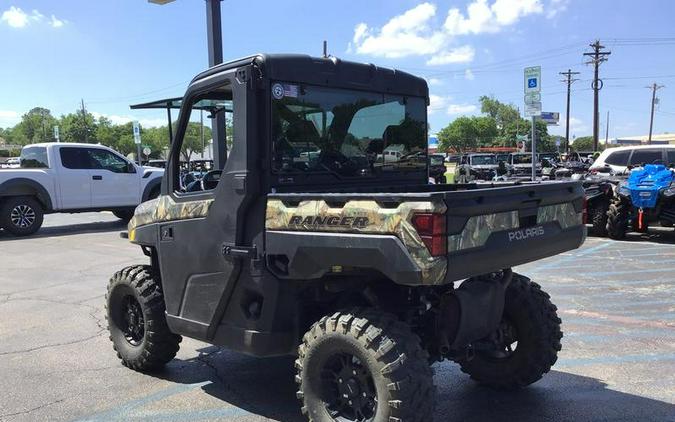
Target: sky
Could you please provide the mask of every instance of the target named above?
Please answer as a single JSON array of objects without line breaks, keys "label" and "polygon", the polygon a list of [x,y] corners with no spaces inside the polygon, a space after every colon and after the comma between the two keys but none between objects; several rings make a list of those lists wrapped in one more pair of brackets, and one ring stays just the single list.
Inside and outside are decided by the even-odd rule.
[{"label": "sky", "polygon": [[[603,138],[609,111],[609,139],[648,133],[652,83],[665,86],[657,91],[659,102],[654,119],[654,134],[675,132],[675,34],[672,30],[675,2],[668,0],[459,0],[444,1],[380,0],[301,1],[297,0],[245,2],[226,0],[222,3],[225,61],[256,53],[301,53],[320,56],[323,40],[327,40],[329,53],[340,58],[400,69],[428,79],[430,90],[429,124],[433,134],[461,115],[480,115],[479,96],[489,95],[523,109],[523,68],[541,65],[543,111],[561,112],[560,126],[550,126],[550,133],[564,135],[566,88],[559,73],[569,69],[580,72],[572,86],[570,136],[586,136],[592,133],[593,95],[591,88],[593,70],[583,53],[590,51],[589,44],[598,38],[611,54],[599,69],[604,86],[600,93],[600,131]],[[191,77],[207,67],[205,2],[201,0],[179,0],[161,7],[143,0],[8,0],[0,0],[0,127],[14,126],[31,107],[40,106],[50,109],[55,116],[75,111],[83,100],[88,111],[111,118],[116,124],[138,119],[145,127],[166,124],[164,112],[129,110],[129,104],[182,95]]]}]

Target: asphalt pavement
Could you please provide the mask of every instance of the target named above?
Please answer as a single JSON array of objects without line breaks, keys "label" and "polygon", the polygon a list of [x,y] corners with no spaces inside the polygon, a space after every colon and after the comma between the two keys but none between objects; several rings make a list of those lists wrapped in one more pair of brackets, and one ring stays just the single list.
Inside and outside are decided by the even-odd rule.
[{"label": "asphalt pavement", "polygon": [[[292,358],[255,359],[185,338],[177,358],[161,372],[141,375],[122,366],[116,357],[107,336],[103,311],[104,293],[109,276],[123,266],[147,262],[139,249],[117,235],[125,226],[108,212],[71,215],[49,215],[37,236],[16,239],[0,231],[0,421],[109,421],[113,420],[168,421],[222,420],[245,421],[302,421],[294,388]],[[675,233],[665,232],[654,235],[632,235],[622,243],[591,237],[581,249],[516,269],[540,283],[558,306],[564,329],[563,350],[554,369],[536,384],[515,393],[496,392],[473,383],[452,362],[434,364],[437,395],[436,421],[675,421],[675,284],[673,266],[675,258]]]}]

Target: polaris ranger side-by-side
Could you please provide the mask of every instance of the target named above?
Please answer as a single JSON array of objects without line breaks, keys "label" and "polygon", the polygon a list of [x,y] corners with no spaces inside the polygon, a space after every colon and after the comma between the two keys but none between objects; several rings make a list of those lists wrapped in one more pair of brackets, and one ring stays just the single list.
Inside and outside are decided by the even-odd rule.
[{"label": "polaris ranger side-by-side", "polygon": [[[184,96],[160,197],[137,207],[127,235],[149,258],[149,264],[127,267],[111,277],[107,295],[107,319],[114,348],[125,365],[140,371],[159,367],[174,358],[183,335],[256,356],[295,355],[296,381],[303,414],[311,421],[432,421],[434,397],[431,362],[452,359],[477,382],[503,389],[522,387],[538,380],[555,364],[562,334],[556,308],[538,285],[510,268],[576,248],[584,242],[583,188],[576,182],[429,185],[426,154],[428,89],[425,80],[399,71],[327,58],[292,55],[257,55],[213,67],[194,78]],[[224,168],[204,175],[214,182],[195,192],[183,192],[179,182],[179,154],[193,106],[213,114],[232,113],[233,145]],[[383,152],[392,144],[407,152],[398,159],[387,158]]]}]

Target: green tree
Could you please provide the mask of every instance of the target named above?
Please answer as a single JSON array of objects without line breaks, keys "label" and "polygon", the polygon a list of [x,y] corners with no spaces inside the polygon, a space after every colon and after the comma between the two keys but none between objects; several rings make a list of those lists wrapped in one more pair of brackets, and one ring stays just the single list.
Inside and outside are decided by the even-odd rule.
[{"label": "green tree", "polygon": [[189,161],[193,153],[199,153],[203,152],[205,142],[212,138],[211,128],[204,126],[204,144],[202,143],[201,132],[201,125],[197,122],[189,122],[185,132],[181,149],[181,153],[185,161]]},{"label": "green tree", "polygon": [[579,137],[573,140],[571,147],[574,151],[593,151],[594,146],[593,143],[593,136],[582,136],[584,137]]},{"label": "green tree", "polygon": [[96,143],[96,120],[91,113],[78,111],[79,112],[72,113],[62,116],[59,122],[62,140],[68,142],[75,142]]},{"label": "green tree", "polygon": [[49,142],[56,141],[53,137],[53,126],[58,122],[51,114],[50,110],[42,107],[33,107],[30,111],[23,115],[21,120],[11,131],[11,138],[13,138],[13,142],[22,145],[33,143]]},{"label": "green tree", "polygon": [[478,99],[481,104],[481,112],[494,120],[500,136],[504,136],[504,131],[507,126],[519,120],[520,116],[518,109],[514,105],[502,103],[493,97],[482,96]]},{"label": "green tree", "polygon": [[475,148],[481,145],[487,145],[491,144],[498,131],[494,119],[488,116],[482,116],[478,117],[474,116],[470,117],[463,116],[456,119],[446,127],[439,131],[437,135],[439,140],[439,150],[445,150],[452,149],[460,152]]}]

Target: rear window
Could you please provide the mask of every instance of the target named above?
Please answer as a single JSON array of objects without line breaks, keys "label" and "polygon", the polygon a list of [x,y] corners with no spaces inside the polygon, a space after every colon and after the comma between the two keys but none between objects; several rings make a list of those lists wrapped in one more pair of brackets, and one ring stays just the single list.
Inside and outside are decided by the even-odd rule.
[{"label": "rear window", "polygon": [[621,151],[616,151],[609,154],[605,161],[606,164],[614,165],[619,166],[628,166],[628,159],[632,150],[623,150]]},{"label": "rear window", "polygon": [[634,150],[630,160],[630,164],[633,165],[651,164],[658,163],[663,163],[662,149],[637,149]]},{"label": "rear window", "polygon": [[22,149],[20,157],[20,168],[49,168],[46,147],[26,147]]}]

